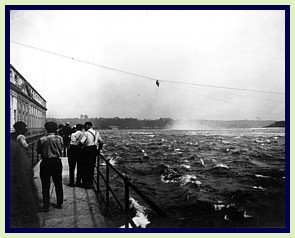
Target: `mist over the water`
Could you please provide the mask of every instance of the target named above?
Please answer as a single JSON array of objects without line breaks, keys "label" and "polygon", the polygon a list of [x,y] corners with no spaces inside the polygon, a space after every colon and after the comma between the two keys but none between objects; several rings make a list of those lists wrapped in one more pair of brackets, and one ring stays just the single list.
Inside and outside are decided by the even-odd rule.
[{"label": "mist over the water", "polygon": [[193,120],[175,120],[177,121],[173,121],[173,123],[167,127],[167,129],[176,130],[208,130],[215,129],[215,128],[205,125],[204,124],[204,123],[199,121]]},{"label": "mist over the water", "polygon": [[184,119],[180,119],[178,120],[172,120],[169,124],[166,129],[175,130],[214,130],[233,129],[262,128],[266,128],[275,122],[271,120],[194,120]]}]

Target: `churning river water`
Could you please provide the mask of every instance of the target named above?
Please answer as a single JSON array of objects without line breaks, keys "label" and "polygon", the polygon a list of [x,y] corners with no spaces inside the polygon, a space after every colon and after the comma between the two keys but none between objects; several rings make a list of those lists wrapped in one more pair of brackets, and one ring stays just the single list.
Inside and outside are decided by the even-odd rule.
[{"label": "churning river water", "polygon": [[[105,143],[102,153],[120,171],[129,177],[139,189],[170,215],[170,219],[163,219],[159,217],[151,210],[137,197],[132,195],[139,204],[145,207],[145,215],[149,222],[146,227],[285,227],[285,128],[263,128],[259,129],[199,130],[126,130],[99,131]],[[123,201],[124,186],[115,175],[112,175],[111,185],[121,196]]]}]

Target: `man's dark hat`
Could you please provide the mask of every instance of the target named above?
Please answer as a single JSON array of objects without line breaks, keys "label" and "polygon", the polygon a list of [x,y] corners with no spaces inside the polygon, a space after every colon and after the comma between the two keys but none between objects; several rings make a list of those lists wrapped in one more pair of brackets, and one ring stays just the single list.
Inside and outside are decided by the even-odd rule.
[{"label": "man's dark hat", "polygon": [[49,132],[56,132],[57,130],[57,123],[53,122],[46,122],[45,125],[45,129]]},{"label": "man's dark hat", "polygon": [[19,131],[26,128],[27,126],[23,121],[20,121],[16,122],[13,126],[16,131]]},{"label": "man's dark hat", "polygon": [[92,123],[88,121],[87,123],[86,121],[84,125],[87,126],[85,125],[92,127]]},{"label": "man's dark hat", "polygon": [[83,125],[81,124],[77,124],[76,127],[77,130],[82,130],[83,129]]}]

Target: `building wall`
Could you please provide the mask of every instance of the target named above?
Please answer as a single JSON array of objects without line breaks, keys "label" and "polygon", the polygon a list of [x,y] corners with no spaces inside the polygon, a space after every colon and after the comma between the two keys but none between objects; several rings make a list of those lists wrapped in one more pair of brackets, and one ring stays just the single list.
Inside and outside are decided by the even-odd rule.
[{"label": "building wall", "polygon": [[26,123],[31,133],[34,134],[44,130],[44,126],[46,119],[46,102],[43,98],[28,82],[13,66],[10,66],[10,128],[13,132],[13,124],[18,121],[22,121]]}]

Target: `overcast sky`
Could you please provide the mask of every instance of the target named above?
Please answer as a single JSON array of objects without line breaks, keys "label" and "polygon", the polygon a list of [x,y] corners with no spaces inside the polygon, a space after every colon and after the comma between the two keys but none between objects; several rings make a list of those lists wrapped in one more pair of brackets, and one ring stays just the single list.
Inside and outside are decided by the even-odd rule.
[{"label": "overcast sky", "polygon": [[284,119],[285,109],[284,94],[270,94],[238,91],[164,82],[171,81],[277,92],[285,93],[285,62],[284,11],[206,11],[202,10],[180,11],[134,11],[113,11],[99,10],[97,11],[12,11],[10,22],[11,31],[10,40],[75,58],[153,78],[159,79],[160,87],[156,86],[155,81],[117,72],[100,67],[68,59],[11,43],[11,63],[47,101],[47,117],[78,117],[82,114],[86,114],[90,117],[131,117],[143,119],[166,117],[177,119],[217,119],[225,120],[248,119]]}]

